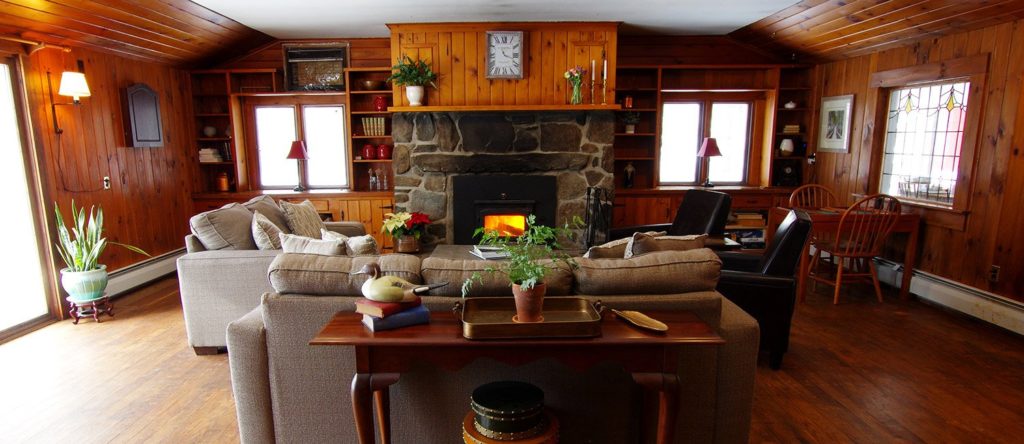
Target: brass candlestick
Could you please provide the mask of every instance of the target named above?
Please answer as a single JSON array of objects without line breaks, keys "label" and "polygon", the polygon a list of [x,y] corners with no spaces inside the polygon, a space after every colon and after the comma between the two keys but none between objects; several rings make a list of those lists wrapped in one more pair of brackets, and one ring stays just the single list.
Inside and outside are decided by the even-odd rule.
[{"label": "brass candlestick", "polygon": [[592,105],[596,103],[595,100],[595,82],[592,81],[590,86],[591,86],[590,90],[591,102]]}]

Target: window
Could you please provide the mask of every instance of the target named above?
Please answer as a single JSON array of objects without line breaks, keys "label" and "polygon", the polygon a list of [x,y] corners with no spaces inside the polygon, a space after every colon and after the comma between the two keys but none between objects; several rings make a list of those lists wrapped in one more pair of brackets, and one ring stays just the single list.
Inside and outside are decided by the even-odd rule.
[{"label": "window", "polygon": [[[344,105],[340,103],[330,103],[338,98],[324,97],[295,96],[291,97],[263,97],[247,98],[247,119],[254,142],[249,146],[250,154],[257,162],[253,179],[261,189],[291,188],[303,181],[306,188],[348,188],[347,131]],[[308,159],[303,163],[305,167],[301,178],[295,160],[286,158],[294,140],[305,140]]]},{"label": "window", "polygon": [[[706,179],[716,183],[744,183],[746,178],[748,156],[750,151],[752,102],[709,98],[688,100],[684,96],[677,101],[665,101],[662,111],[662,129],[660,155],[659,184],[666,185],[703,183]],[[722,156],[708,159],[700,159],[696,156],[704,137],[716,137]]]},{"label": "window", "polygon": [[880,192],[906,199],[924,201],[952,207],[958,178],[967,111],[970,82],[959,80],[899,88],[890,90],[880,188]]}]

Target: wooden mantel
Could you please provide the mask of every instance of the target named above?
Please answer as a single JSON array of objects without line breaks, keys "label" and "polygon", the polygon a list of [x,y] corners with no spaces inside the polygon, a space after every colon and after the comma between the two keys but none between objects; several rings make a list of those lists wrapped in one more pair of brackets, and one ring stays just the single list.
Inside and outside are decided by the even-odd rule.
[{"label": "wooden mantel", "polygon": [[[405,55],[427,61],[439,75],[437,89],[427,88],[426,105],[433,107],[477,107],[490,110],[514,109],[525,106],[556,105],[568,108],[570,88],[564,76],[565,70],[578,65],[590,70],[592,60],[596,66],[595,105],[614,105],[618,22],[489,22],[485,23],[454,23],[390,24],[392,60]],[[523,31],[527,48],[524,79],[519,80],[490,80],[485,74],[487,44],[486,31]],[[409,105],[400,86],[394,86],[395,109],[401,109]],[[604,59],[608,62],[607,97],[602,101],[601,77]],[[591,104],[589,71],[584,86],[584,104]]]}]

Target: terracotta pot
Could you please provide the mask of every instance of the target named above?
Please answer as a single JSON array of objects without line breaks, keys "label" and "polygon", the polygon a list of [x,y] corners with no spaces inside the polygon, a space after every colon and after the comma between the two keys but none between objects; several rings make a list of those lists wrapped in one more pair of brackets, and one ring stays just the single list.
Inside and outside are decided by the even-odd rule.
[{"label": "terracotta pot", "polygon": [[362,148],[362,155],[363,159],[372,160],[377,158],[377,148],[372,144],[365,144]]},{"label": "terracotta pot", "polygon": [[513,284],[512,288],[515,301],[517,315],[515,320],[518,322],[539,322],[543,321],[542,313],[544,296],[546,292],[546,284],[539,283],[529,290],[522,289],[519,284]]},{"label": "terracotta pot", "polygon": [[395,239],[395,251],[398,253],[415,253],[420,251],[420,244],[418,239],[412,235],[402,235]]}]

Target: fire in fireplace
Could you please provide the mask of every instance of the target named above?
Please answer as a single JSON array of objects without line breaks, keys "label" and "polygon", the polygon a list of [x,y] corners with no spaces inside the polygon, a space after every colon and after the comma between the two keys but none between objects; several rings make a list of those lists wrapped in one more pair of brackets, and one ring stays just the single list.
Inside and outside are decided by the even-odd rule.
[{"label": "fire in fireplace", "polygon": [[454,239],[456,244],[474,244],[478,241],[472,237],[477,227],[494,228],[510,236],[518,236],[525,228],[525,218],[531,214],[536,215],[538,224],[549,225],[555,224],[557,205],[557,185],[555,176],[523,175],[465,175],[453,177]]},{"label": "fire in fireplace", "polygon": [[526,226],[526,215],[520,214],[488,214],[483,216],[483,226],[486,232],[497,231],[499,235],[509,237],[518,237],[524,233]]}]

